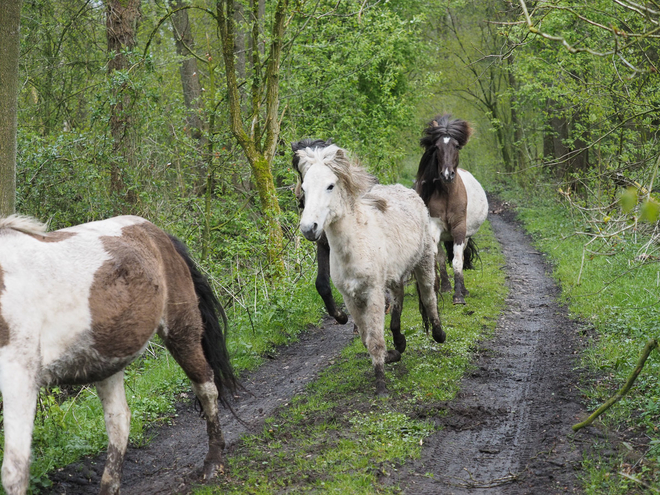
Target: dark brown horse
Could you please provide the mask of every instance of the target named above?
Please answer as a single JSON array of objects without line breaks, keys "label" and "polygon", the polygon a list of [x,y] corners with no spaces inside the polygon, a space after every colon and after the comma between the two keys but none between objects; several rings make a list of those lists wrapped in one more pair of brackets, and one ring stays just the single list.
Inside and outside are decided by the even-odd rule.
[{"label": "dark brown horse", "polygon": [[[420,161],[416,179],[416,190],[426,204],[432,219],[440,230],[440,242],[443,242],[454,271],[454,304],[465,304],[464,296],[470,294],[464,285],[463,268],[473,268],[473,261],[478,255],[475,244],[471,237],[475,234],[487,217],[488,207],[486,194],[479,182],[466,170],[459,168],[459,152],[467,142],[472,132],[468,122],[458,119],[452,119],[450,114],[436,116],[428,125],[424,131],[424,136],[419,143],[426,149]],[[445,251],[438,245],[438,255],[441,273],[441,288],[443,292],[451,292],[451,284],[447,273]]]}]

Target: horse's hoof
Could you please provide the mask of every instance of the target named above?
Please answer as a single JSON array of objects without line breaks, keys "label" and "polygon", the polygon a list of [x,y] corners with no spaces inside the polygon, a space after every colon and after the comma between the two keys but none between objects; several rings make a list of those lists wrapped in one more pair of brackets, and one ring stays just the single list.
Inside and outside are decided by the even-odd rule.
[{"label": "horse's hoof", "polygon": [[205,462],[203,467],[202,478],[203,481],[207,481],[215,478],[219,474],[224,474],[224,464],[219,464],[215,462]]},{"label": "horse's hoof", "polygon": [[462,295],[454,295],[453,300],[453,304],[455,305],[460,304],[465,305],[466,303],[466,302]]},{"label": "horse's hoof", "polygon": [[334,315],[333,316],[337,323],[342,324],[342,325],[347,323],[348,321],[348,316],[344,313],[340,311]]},{"label": "horse's hoof", "polygon": [[444,343],[446,339],[446,334],[442,329],[441,327],[434,327],[432,331],[432,336],[434,340],[438,343]]},{"label": "horse's hoof", "polygon": [[395,349],[393,350],[388,350],[387,356],[385,358],[385,363],[388,363],[397,362],[401,360],[401,352]]},{"label": "horse's hoof", "polygon": [[377,397],[382,398],[389,397],[389,393],[385,384],[383,383],[377,383],[376,386]]},{"label": "horse's hoof", "polygon": [[394,341],[394,344],[397,351],[401,354],[405,351],[406,347],[406,340],[405,336],[401,334],[399,339]]},{"label": "horse's hoof", "polygon": [[358,325],[354,323],[353,328],[353,334],[358,335],[360,334]]},{"label": "horse's hoof", "polygon": [[451,292],[452,288],[451,284],[450,283],[444,284],[444,282],[441,286],[441,292],[444,293]]}]

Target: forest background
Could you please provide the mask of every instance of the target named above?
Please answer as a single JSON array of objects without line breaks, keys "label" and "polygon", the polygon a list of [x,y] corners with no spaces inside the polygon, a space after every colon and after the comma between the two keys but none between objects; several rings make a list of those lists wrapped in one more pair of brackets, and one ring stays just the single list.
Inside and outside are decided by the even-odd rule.
[{"label": "forest background", "polygon": [[[461,154],[462,163],[489,189],[523,206],[543,208],[563,221],[553,227],[562,239],[575,241],[579,268],[563,284],[570,289],[583,286],[589,264],[623,258],[626,275],[658,261],[657,173],[660,162],[660,77],[658,73],[660,4],[654,0],[473,1],[469,0],[302,0],[200,1],[170,0],[23,0],[20,12],[17,161],[1,157],[2,187],[15,189],[15,198],[3,192],[2,210],[32,215],[58,228],[126,213],[141,215],[183,239],[199,259],[232,318],[231,350],[238,368],[248,367],[270,346],[293,339],[305,320],[318,318],[319,300],[313,292],[314,250],[297,232],[297,203],[292,191],[297,177],[290,167],[290,142],[306,137],[329,139],[349,150],[384,182],[412,183],[420,151],[417,144],[423,124],[437,113],[448,112],[472,122],[476,134]],[[619,322],[612,345],[627,348],[623,355],[592,357],[591,365],[604,374],[622,371],[657,328],[657,288],[641,286],[634,305],[651,309],[628,313],[613,305],[601,319]],[[657,458],[658,379],[643,382],[643,399],[631,401],[625,413],[644,419],[650,431],[649,458]],[[607,382],[592,396],[595,401],[612,391]],[[601,285],[610,287],[622,274],[615,274]],[[657,461],[649,476],[657,481]],[[649,364],[658,376],[658,361]]]}]

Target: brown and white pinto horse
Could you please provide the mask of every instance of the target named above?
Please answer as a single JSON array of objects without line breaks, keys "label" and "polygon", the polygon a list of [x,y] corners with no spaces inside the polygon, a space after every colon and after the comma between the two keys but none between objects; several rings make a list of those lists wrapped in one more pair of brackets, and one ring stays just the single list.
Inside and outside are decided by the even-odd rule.
[{"label": "brown and white pinto horse", "polygon": [[101,481],[100,494],[119,494],[122,466],[130,430],[130,413],[124,391],[124,368],[143,352],[150,338],[157,333],[190,379],[204,412],[209,440],[209,450],[204,463],[203,475],[206,480],[222,471],[224,440],[219,422],[218,399],[226,391],[234,391],[236,384],[225,343],[226,317],[208,282],[196,267],[183,244],[141,217],[125,216],[80,225],[48,233],[45,226],[29,218],[14,215],[0,220],[0,389],[3,398],[5,442],[1,484],[9,495],[25,494],[28,487],[31,443],[38,388],[55,385],[95,383],[103,408],[109,441],[106,465]]},{"label": "brown and white pinto horse", "polygon": [[[426,204],[432,219],[440,230],[440,242],[443,242],[454,271],[454,304],[465,304],[464,296],[469,294],[464,284],[463,269],[473,268],[473,261],[478,255],[475,244],[471,237],[476,233],[487,217],[488,209],[487,197],[483,188],[473,175],[459,167],[459,152],[467,142],[471,134],[471,129],[467,121],[456,119],[452,119],[450,115],[437,115],[428,125],[424,131],[425,135],[419,142],[426,149],[420,161],[416,179],[416,189]],[[451,285],[447,273],[445,251],[438,245],[438,253],[441,275],[441,292],[451,292]]]}]

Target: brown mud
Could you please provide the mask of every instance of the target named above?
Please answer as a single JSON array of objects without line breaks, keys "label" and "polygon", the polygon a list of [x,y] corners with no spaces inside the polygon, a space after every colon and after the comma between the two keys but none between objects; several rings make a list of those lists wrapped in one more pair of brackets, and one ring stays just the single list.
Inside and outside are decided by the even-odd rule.
[{"label": "brown mud", "polygon": [[[550,277],[550,268],[516,222],[514,214],[503,204],[492,199],[490,222],[506,258],[505,269],[510,292],[493,338],[482,343],[476,356],[474,370],[463,379],[459,395],[451,402],[422,410],[419,414],[435,421],[442,429],[425,440],[421,458],[403,465],[379,480],[384,485],[399,488],[407,494],[537,494],[580,493],[580,463],[593,444],[604,437],[593,427],[573,435],[571,426],[585,416],[578,387],[580,379],[576,370],[578,354],[583,345],[584,331],[576,321],[568,319],[566,309],[558,303],[559,289]],[[339,326],[328,317],[321,328],[313,327],[301,337],[301,341],[277,352],[262,367],[242,378],[247,391],[233,401],[232,406],[247,426],[242,424],[226,410],[221,420],[229,454],[243,434],[260,432],[265,419],[297,394],[339,355],[342,348],[354,338],[352,322]],[[181,405],[171,425],[153,430],[151,444],[142,448],[128,448],[121,490],[124,495],[176,494],[188,492],[198,481],[207,447],[205,424],[191,404]],[[53,486],[45,494],[97,494],[105,456],[100,455],[71,465],[52,475]]]},{"label": "brown mud", "polygon": [[[289,400],[303,391],[308,383],[314,380],[321,370],[333,363],[342,350],[354,337],[352,319],[345,325],[336,324],[333,319],[326,317],[321,328],[312,326],[302,335],[300,341],[271,354],[259,369],[240,378],[245,391],[238,394],[231,403],[232,408],[245,424],[240,423],[227,409],[221,411],[221,423],[226,443],[226,453],[230,455],[232,448],[244,434],[260,432],[266,418],[272,415],[278,407],[287,405]],[[191,403],[178,405],[178,414],[170,425],[155,429],[148,434],[154,437],[147,446],[140,448],[129,447],[124,465],[121,491],[122,495],[157,495],[186,493],[200,481],[203,462],[208,449],[208,440],[205,423]],[[70,465],[50,477],[54,485],[43,493],[53,494],[90,495],[98,493],[105,460],[105,453]]]},{"label": "brown mud", "polygon": [[462,379],[461,392],[447,406],[447,416],[435,419],[442,429],[426,440],[421,458],[400,468],[391,481],[409,494],[490,494],[541,494],[580,493],[580,467],[584,456],[603,435],[593,427],[573,434],[571,426],[585,417],[579,390],[578,356],[585,343],[585,329],[577,322],[568,318],[566,308],[557,302],[560,290],[551,278],[551,269],[515,220],[515,215],[503,204],[491,198],[490,224],[504,252],[506,277],[510,292],[493,338],[482,343],[475,360],[476,369]]}]

